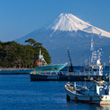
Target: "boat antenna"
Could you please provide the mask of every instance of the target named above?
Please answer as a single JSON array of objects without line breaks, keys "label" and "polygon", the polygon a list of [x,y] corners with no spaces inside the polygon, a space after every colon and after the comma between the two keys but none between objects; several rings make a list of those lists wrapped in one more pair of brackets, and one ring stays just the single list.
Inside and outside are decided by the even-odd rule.
[{"label": "boat antenna", "polygon": [[69,72],[73,72],[73,68],[72,61],[70,55],[69,48],[68,51],[68,55],[70,63]]}]

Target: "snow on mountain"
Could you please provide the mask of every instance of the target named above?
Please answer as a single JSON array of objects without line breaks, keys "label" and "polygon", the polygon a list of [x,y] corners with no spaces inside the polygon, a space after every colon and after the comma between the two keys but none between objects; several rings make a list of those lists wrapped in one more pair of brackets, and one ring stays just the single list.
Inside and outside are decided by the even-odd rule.
[{"label": "snow on mountain", "polygon": [[75,16],[71,14],[65,14],[61,13],[58,17],[53,23],[54,24],[52,24],[46,29],[50,29],[54,30],[54,32],[58,30],[61,31],[76,31],[80,30],[85,32],[90,33],[96,34],[100,36],[110,37],[110,33],[96,27],[91,25],[91,24],[88,23],[83,21]]}]

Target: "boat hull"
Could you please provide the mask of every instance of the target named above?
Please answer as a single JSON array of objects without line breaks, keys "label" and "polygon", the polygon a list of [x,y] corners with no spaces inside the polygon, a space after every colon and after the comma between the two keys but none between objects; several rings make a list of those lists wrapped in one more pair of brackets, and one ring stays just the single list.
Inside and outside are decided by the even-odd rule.
[{"label": "boat hull", "polygon": [[[98,80],[99,76],[97,75],[93,75],[92,77],[92,75],[88,77],[89,76],[82,76],[76,75],[74,76],[72,75],[73,76],[69,75],[71,76],[67,75],[60,74],[62,75],[58,74],[60,75],[55,74],[57,75],[49,75],[35,74],[30,74],[30,77],[31,81],[86,81],[84,80],[89,81],[92,79],[96,80],[97,78]],[[102,79],[108,81],[108,78],[105,76],[100,76],[100,79]]]},{"label": "boat hull", "polygon": [[80,102],[93,104],[106,105],[110,105],[110,96],[109,95],[95,96],[90,96],[80,95],[74,94],[76,93],[69,91],[71,90],[66,89],[67,93],[67,100],[69,101],[70,100]]}]

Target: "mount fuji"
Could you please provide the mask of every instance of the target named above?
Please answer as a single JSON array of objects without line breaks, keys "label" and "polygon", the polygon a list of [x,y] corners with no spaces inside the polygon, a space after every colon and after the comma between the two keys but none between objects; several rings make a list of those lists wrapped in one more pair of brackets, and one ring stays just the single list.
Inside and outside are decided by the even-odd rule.
[{"label": "mount fuji", "polygon": [[71,14],[65,14],[61,13],[57,19],[56,19],[52,25],[50,25],[48,29],[51,29],[55,31],[59,30],[60,31],[73,31],[77,32],[79,30],[89,33],[92,33],[102,36],[110,37],[110,33],[96,27],[91,25],[92,24],[89,24],[83,21],[75,16]]},{"label": "mount fuji", "polygon": [[43,46],[49,51],[50,55],[52,58],[52,63],[61,63],[68,62],[67,48],[68,50],[68,48],[72,51],[70,51],[73,64],[74,65],[84,65],[85,61],[87,61],[91,56],[90,45],[91,47],[91,38],[93,38],[94,42],[94,47],[95,49],[102,48],[103,50],[102,62],[106,62],[104,63],[108,64],[108,57],[110,54],[109,47],[110,49],[110,33],[96,27],[82,20],[71,14],[65,14],[61,13],[50,25],[44,28],[41,28],[34,31],[20,38],[15,40],[17,42],[23,44],[25,44],[24,41],[30,38],[32,38],[39,42],[43,43]]}]

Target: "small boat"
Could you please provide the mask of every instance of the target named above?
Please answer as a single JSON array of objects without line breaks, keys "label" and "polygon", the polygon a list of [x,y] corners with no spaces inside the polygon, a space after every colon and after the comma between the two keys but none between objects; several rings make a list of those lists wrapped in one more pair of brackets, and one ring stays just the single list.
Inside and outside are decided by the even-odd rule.
[{"label": "small boat", "polygon": [[[93,86],[87,87],[86,85],[82,86],[77,86],[75,82],[73,83],[75,84],[67,83],[65,86],[65,87],[67,94],[67,99],[68,101],[71,100],[83,102],[88,103],[90,103],[102,105],[110,105],[110,73],[109,76],[109,86],[107,86],[107,83],[103,80],[100,79],[98,80],[97,81],[93,79],[92,81],[91,79],[92,85]],[[109,59],[110,61],[110,56]]]}]

